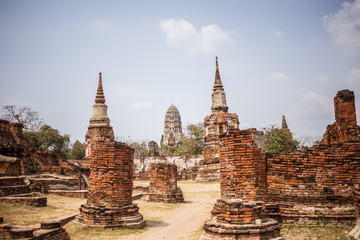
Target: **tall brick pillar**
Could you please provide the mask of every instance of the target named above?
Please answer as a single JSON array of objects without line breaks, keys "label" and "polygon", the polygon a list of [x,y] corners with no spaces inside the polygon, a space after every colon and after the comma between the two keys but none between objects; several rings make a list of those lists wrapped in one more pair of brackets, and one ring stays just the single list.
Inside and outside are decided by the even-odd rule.
[{"label": "tall brick pillar", "polygon": [[93,107],[93,116],[90,120],[90,125],[86,135],[87,151],[86,157],[90,162],[90,172],[87,203],[81,206],[80,213],[76,218],[75,222],[80,225],[85,227],[106,228],[126,227],[131,228],[141,228],[145,226],[145,221],[139,211],[137,205],[132,203],[133,173],[133,168],[134,150],[129,146],[121,142],[114,141],[112,127],[109,125],[110,121],[107,115],[107,108],[105,104],[105,99],[103,95],[101,79],[100,73],[99,84],[96,99],[96,103]]},{"label": "tall brick pillar", "polygon": [[275,219],[266,218],[264,201],[266,200],[266,168],[264,152],[262,148],[263,144],[263,133],[254,129],[241,130],[234,131],[221,138],[220,157],[220,173],[221,199],[218,199],[211,212],[212,216],[209,220],[205,221],[203,228],[204,230],[201,240],[239,239],[264,240],[272,239],[281,240],[285,238],[279,237],[281,225]]},{"label": "tall brick pillar", "polygon": [[360,129],[357,125],[356,115],[355,100],[354,92],[346,89],[338,92],[334,99],[335,123],[327,126],[327,129],[324,135],[321,144],[328,145],[341,142],[348,141],[353,139],[357,139],[360,134]]},{"label": "tall brick pillar", "polygon": [[220,150],[220,155],[221,199],[234,199],[255,200],[266,201],[266,170],[265,155],[261,148],[259,148],[254,140],[257,137],[263,139],[263,132],[252,129],[246,129],[248,130],[236,131],[222,138],[222,146]]},{"label": "tall brick pillar", "polygon": [[349,90],[343,90],[338,92],[334,99],[334,101],[335,119],[339,126],[355,126],[357,123],[356,116],[355,101],[354,92]]}]

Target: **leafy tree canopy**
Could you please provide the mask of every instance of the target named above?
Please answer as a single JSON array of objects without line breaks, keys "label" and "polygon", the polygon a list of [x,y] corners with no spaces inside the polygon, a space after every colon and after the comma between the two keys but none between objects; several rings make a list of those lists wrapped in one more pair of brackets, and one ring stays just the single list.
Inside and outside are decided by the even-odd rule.
[{"label": "leafy tree canopy", "polygon": [[170,146],[161,146],[160,151],[161,155],[192,155],[201,154],[202,150],[204,146],[204,138],[205,132],[204,128],[203,123],[199,123],[195,124],[188,124],[186,128],[187,132],[187,133],[182,139],[179,146],[178,147]]},{"label": "leafy tree canopy", "polygon": [[76,140],[72,147],[71,153],[69,157],[69,158],[73,159],[82,160],[84,158],[85,154],[85,149],[84,144],[77,140]]},{"label": "leafy tree canopy", "polygon": [[24,136],[30,141],[30,146],[44,151],[47,151],[59,154],[62,157],[66,159],[69,154],[70,136],[66,134],[62,136],[57,129],[54,129],[50,126],[45,124],[37,131],[24,131]]},{"label": "leafy tree canopy", "polygon": [[297,151],[299,144],[299,142],[293,139],[291,133],[286,131],[286,130],[281,129],[274,126],[269,126],[271,127],[267,129],[266,128],[264,138],[265,136],[265,152],[271,153],[288,152],[293,152]]}]

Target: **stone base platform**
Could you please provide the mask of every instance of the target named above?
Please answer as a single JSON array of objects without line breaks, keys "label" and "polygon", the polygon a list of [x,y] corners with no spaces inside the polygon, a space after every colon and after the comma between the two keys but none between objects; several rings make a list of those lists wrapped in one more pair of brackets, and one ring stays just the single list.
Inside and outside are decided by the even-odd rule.
[{"label": "stone base platform", "polygon": [[173,203],[180,202],[184,202],[183,194],[181,190],[179,188],[180,192],[179,190],[177,193],[170,194],[172,193],[167,194],[149,193],[148,192],[145,196],[145,200],[149,201],[160,202]]},{"label": "stone base platform", "polygon": [[212,218],[206,221],[203,226],[204,232],[200,239],[203,240],[243,240],[280,240],[285,238],[278,237],[280,236],[281,225],[278,221],[269,218],[265,218],[265,204],[261,201],[247,201],[240,199],[218,199],[213,208],[212,212]]},{"label": "stone base platform", "polygon": [[21,194],[13,195],[5,197],[0,197],[0,202],[8,203],[13,204],[23,204],[38,207],[43,207],[47,205],[47,197],[44,196],[39,193],[27,193],[25,194]]},{"label": "stone base platform", "polygon": [[139,209],[136,204],[131,204],[126,206],[118,207],[108,207],[90,206],[85,204],[80,206],[80,214],[76,218],[74,222],[79,225],[84,227],[99,228],[116,228],[120,227],[140,229],[146,226],[146,222],[138,211]]},{"label": "stone base platform", "polygon": [[242,224],[244,225],[234,224],[220,223],[215,220],[211,219],[204,222],[204,232],[199,240],[240,240],[244,239],[249,240],[284,240],[284,237],[279,237],[281,225],[275,220],[271,219],[264,219],[261,223],[255,224]]}]

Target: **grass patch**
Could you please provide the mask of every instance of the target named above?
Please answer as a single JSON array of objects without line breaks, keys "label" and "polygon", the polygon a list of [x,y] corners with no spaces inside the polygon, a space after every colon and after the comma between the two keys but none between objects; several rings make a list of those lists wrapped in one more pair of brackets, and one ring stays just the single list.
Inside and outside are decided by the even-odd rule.
[{"label": "grass patch", "polygon": [[4,224],[17,224],[22,225],[35,224],[44,221],[53,219],[71,214],[79,211],[80,206],[86,202],[86,199],[65,197],[48,194],[46,195],[48,204],[44,207],[37,207],[19,204],[0,203],[0,216],[4,216]]},{"label": "grass patch", "polygon": [[114,240],[121,239],[122,236],[133,235],[138,234],[142,232],[147,230],[148,227],[145,228],[141,230],[137,229],[129,229],[123,228],[109,229],[89,228],[85,228],[77,226],[77,225],[72,222],[70,222],[64,227],[71,237],[71,239],[84,240],[94,240],[101,239]]},{"label": "grass patch", "polygon": [[294,225],[282,226],[281,231],[281,236],[285,237],[288,240],[314,240],[312,239],[321,240],[347,240],[346,235],[354,226],[300,226],[293,224]]}]

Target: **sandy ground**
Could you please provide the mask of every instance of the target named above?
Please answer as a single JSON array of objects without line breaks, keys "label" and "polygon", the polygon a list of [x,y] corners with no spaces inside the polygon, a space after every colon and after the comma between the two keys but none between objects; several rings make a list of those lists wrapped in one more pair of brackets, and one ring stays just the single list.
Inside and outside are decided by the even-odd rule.
[{"label": "sandy ground", "polygon": [[[210,212],[215,202],[220,196],[219,188],[220,189],[219,183],[205,183],[201,184],[197,183],[179,182],[179,186],[184,193],[185,203],[178,203],[174,209],[164,212],[159,221],[148,220],[147,225],[149,226],[148,230],[140,234],[129,236],[123,236],[122,239],[141,239],[145,240],[162,239],[170,240],[183,239],[199,239],[202,232],[202,226],[205,220],[207,220],[210,216]],[[135,203],[139,204],[141,213],[141,204],[140,201]],[[147,215],[145,210],[144,214],[145,220]]]}]

